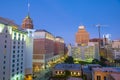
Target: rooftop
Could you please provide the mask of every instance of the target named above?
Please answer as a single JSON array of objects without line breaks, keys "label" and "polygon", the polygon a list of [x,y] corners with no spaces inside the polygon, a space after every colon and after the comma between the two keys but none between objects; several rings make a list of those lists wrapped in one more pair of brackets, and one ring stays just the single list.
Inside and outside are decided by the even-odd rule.
[{"label": "rooftop", "polygon": [[8,25],[17,26],[18,28],[18,25],[14,23],[15,22],[6,18],[0,17],[0,23],[2,23]]},{"label": "rooftop", "polygon": [[61,63],[63,64],[59,64],[55,65],[54,69],[63,70],[80,70],[81,69],[81,65],[79,64],[67,64]]},{"label": "rooftop", "polygon": [[104,67],[100,68],[96,67],[98,68],[93,68],[94,71],[98,71],[107,72],[120,72],[120,68],[116,67]]},{"label": "rooftop", "polygon": [[82,80],[84,79],[80,78],[70,77],[66,80]]},{"label": "rooftop", "polygon": [[113,80],[120,80],[120,74],[117,74],[113,73],[109,75],[113,76],[111,77],[115,79]]}]

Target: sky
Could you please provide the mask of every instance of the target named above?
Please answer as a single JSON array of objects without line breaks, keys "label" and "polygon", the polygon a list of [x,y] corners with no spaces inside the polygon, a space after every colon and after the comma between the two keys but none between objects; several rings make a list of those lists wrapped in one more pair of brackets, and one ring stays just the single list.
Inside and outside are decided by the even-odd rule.
[{"label": "sky", "polygon": [[[109,37],[113,40],[120,39],[120,0],[29,0],[30,6],[30,11],[29,9],[30,17],[32,18],[34,26],[34,29],[44,29],[51,33],[55,36],[60,36],[64,39],[66,44],[70,44],[68,43],[74,44],[75,42],[75,35],[78,30],[78,28],[80,25],[84,25],[87,31],[89,32],[91,40],[93,38],[98,38],[98,28],[94,25],[99,24],[101,24],[101,38],[103,34],[111,34],[111,37]],[[0,16],[6,18],[13,20],[13,21],[19,25],[21,25],[24,18],[27,16],[28,12],[28,0],[0,0]]]}]

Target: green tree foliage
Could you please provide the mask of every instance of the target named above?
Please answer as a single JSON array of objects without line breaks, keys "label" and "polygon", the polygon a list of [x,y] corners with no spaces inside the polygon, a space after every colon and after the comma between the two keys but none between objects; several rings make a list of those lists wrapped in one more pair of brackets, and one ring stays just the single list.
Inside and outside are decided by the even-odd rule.
[{"label": "green tree foliage", "polygon": [[65,60],[64,62],[70,64],[74,64],[74,60],[72,56],[68,56]]}]

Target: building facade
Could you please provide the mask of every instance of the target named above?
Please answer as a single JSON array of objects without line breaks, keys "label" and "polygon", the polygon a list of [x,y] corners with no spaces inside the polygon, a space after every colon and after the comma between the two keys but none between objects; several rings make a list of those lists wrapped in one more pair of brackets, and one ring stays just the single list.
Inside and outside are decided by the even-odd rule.
[{"label": "building facade", "polygon": [[[31,40],[31,39],[32,38],[28,37],[28,33],[27,32],[20,29],[19,29],[17,25],[11,21],[7,19],[0,17],[0,41],[1,39],[0,43],[1,47],[0,45],[0,52],[1,52],[0,56],[0,60],[2,63],[0,65],[1,69],[0,74],[0,80],[23,80],[24,78],[26,66],[25,68],[26,61],[25,59],[26,57],[27,51],[26,49],[28,48],[26,44],[28,44],[30,43],[26,41]],[[29,49],[32,50],[32,48]]]},{"label": "building facade", "polygon": [[57,36],[56,38],[55,36],[54,47],[54,55],[64,54],[64,52],[65,46],[64,41],[62,37]]},{"label": "building facade", "polygon": [[69,71],[70,75],[69,73],[69,76],[73,76],[76,77],[74,76],[80,77],[82,75],[81,72],[81,65],[79,64],[65,64],[64,63],[60,64],[55,65],[55,67],[54,67],[52,72],[53,74],[53,76],[60,75],[66,75],[67,74],[66,71]]},{"label": "building facade", "polygon": [[87,46],[76,46],[72,47],[72,55],[74,59],[81,60],[89,60],[98,59],[99,61],[99,47],[97,42],[89,42]]},{"label": "building facade", "polygon": [[48,66],[47,63],[48,62],[51,60],[54,54],[54,36],[50,33],[45,30],[36,30],[34,36],[34,47],[33,51],[34,49],[33,60],[33,68],[35,72],[39,71],[40,69],[44,69]]},{"label": "building facade", "polygon": [[76,44],[80,46],[81,45],[87,45],[89,41],[89,33],[86,31],[84,26],[79,26],[78,31],[76,34]]},{"label": "building facade", "polygon": [[[120,68],[115,67],[117,68],[113,67],[104,67],[100,68],[96,67],[98,68],[93,68],[92,76],[92,80],[110,80],[110,76],[111,74],[115,74],[120,75]],[[113,78],[113,80],[114,80],[114,79]],[[118,78],[118,80],[119,80],[119,79]]]}]

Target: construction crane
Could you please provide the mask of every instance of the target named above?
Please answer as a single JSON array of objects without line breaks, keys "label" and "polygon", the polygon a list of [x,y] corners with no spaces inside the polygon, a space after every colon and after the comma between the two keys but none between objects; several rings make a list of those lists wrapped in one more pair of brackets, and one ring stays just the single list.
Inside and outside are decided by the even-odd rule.
[{"label": "construction crane", "polygon": [[106,27],[108,25],[104,25],[98,24],[94,26],[98,27],[99,40],[99,54],[100,54],[101,42],[101,27]]}]

